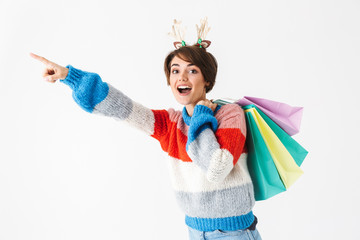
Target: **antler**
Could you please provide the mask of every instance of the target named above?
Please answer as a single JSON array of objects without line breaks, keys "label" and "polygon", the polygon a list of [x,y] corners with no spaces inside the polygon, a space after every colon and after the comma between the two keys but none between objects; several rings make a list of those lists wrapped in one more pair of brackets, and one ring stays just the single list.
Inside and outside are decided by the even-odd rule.
[{"label": "antler", "polygon": [[[174,19],[174,23],[172,27],[172,31],[168,33],[169,35],[173,37],[177,40],[174,44],[175,48],[177,49],[183,46],[186,46],[186,42],[184,40],[186,30],[187,29],[181,26],[181,21],[176,21],[178,20]],[[210,30],[212,28],[208,27],[207,17],[203,18],[205,19],[200,20],[200,27],[196,24],[198,38],[197,45],[201,48],[206,48],[210,46],[211,42],[207,40],[204,40],[207,34]]]},{"label": "antler", "polygon": [[173,37],[177,40],[181,42],[184,41],[185,31],[186,33],[186,28],[181,27],[181,21],[176,21],[178,20],[174,19],[174,25],[172,27],[172,32],[169,33],[169,35]]},{"label": "antler", "polygon": [[212,28],[208,27],[207,17],[203,18],[205,19],[200,20],[201,26],[200,24],[200,28],[196,23],[197,32],[198,36],[198,39],[204,40],[207,34],[210,30]]}]

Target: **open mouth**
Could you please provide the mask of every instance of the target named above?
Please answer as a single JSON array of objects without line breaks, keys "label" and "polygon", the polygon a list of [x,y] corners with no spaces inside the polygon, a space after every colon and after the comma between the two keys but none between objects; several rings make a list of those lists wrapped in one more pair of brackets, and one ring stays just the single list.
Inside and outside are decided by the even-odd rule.
[{"label": "open mouth", "polygon": [[176,89],[182,94],[185,94],[190,92],[191,90],[192,89],[188,86],[180,86]]}]

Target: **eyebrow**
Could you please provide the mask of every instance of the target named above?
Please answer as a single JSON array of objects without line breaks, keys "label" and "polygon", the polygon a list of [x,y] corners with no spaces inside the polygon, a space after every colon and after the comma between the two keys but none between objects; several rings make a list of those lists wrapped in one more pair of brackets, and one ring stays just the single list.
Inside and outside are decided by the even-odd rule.
[{"label": "eyebrow", "polygon": [[[174,63],[176,64],[172,64],[171,67],[175,66],[179,66],[181,65]],[[194,66],[194,64],[188,64],[187,66],[189,67],[190,66]]]}]

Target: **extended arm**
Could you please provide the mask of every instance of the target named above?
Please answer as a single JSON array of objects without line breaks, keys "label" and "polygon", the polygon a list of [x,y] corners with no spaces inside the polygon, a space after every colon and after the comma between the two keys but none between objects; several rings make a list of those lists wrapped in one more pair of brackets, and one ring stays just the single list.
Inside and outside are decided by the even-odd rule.
[{"label": "extended arm", "polygon": [[46,65],[46,67],[43,72],[43,76],[46,81],[53,83],[59,80],[69,86],[70,86],[73,91],[73,97],[77,104],[87,112],[100,114],[122,120],[127,122],[150,135],[154,134],[155,119],[157,121],[157,125],[162,127],[157,129],[156,133],[157,137],[167,133],[167,111],[163,110],[151,110],[133,101],[120,91],[116,89],[109,84],[103,82],[98,74],[84,71],[75,68],[70,65],[64,67],[35,54],[30,53],[30,56]]},{"label": "extended arm", "polygon": [[[166,110],[151,110],[132,100],[123,93],[102,80],[98,74],[84,71],[77,69],[70,65],[68,65],[69,72],[66,78],[62,82],[71,87],[73,91],[73,97],[77,104],[86,111],[92,113],[99,114],[128,122],[131,125],[143,131],[150,136],[154,134],[155,119],[158,121],[158,125],[162,125],[162,132],[156,134],[165,134],[167,130],[166,127],[166,117],[161,117],[167,115]],[[164,120],[164,124],[160,122]]]}]

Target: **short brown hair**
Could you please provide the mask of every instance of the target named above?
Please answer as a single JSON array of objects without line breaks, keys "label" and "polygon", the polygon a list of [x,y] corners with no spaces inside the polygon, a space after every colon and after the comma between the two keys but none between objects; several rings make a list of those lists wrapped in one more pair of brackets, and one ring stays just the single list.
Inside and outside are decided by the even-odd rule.
[{"label": "short brown hair", "polygon": [[170,81],[171,67],[170,65],[174,57],[176,56],[180,58],[185,61],[189,62],[195,65],[200,68],[202,74],[203,74],[205,82],[209,83],[209,86],[206,86],[206,94],[214,87],[216,77],[218,64],[215,58],[211,53],[207,52],[205,48],[201,48],[198,46],[194,45],[192,46],[184,46],[169,53],[165,60],[164,65],[164,69],[167,80],[167,84],[170,85]]}]

